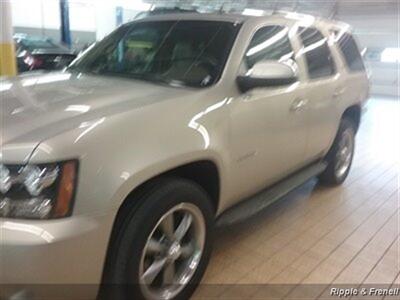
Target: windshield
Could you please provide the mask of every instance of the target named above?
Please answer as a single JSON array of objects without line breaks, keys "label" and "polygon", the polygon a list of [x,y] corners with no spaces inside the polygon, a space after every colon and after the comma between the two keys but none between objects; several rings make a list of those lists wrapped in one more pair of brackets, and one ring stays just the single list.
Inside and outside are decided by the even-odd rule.
[{"label": "windshield", "polygon": [[147,21],[128,24],[120,28],[94,47],[73,63],[69,69],[81,72],[87,72],[101,75],[129,77],[149,81],[161,82],[173,85],[178,85],[198,87],[210,86],[218,80],[224,68],[229,53],[239,28],[232,23],[208,21]]}]

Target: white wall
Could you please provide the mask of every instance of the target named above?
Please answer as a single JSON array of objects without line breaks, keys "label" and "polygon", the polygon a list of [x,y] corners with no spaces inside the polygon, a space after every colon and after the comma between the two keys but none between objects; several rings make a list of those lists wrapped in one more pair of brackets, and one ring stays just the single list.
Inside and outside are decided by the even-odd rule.
[{"label": "white wall", "polygon": [[361,43],[362,44],[369,47],[398,47],[398,36],[399,32],[398,21],[399,16],[396,11],[391,13],[381,14],[375,14],[371,13],[363,15],[339,15],[338,18],[351,25],[354,29]]},{"label": "white wall", "polygon": [[97,21],[97,39],[101,39],[112,31],[116,28],[116,8],[121,6],[124,10],[123,17],[123,22],[129,21],[135,17],[138,13],[144,10],[148,10],[151,6],[151,5],[145,3],[141,0],[115,0],[111,1],[103,0],[92,0],[94,3],[96,13]]},{"label": "white wall", "polygon": [[[70,29],[78,31],[89,31],[96,32],[97,20],[95,8],[95,1],[75,0],[69,0]],[[103,1],[98,1],[101,2]]]},{"label": "white wall", "polygon": [[[128,21],[141,11],[148,9],[150,5],[145,3],[141,0],[69,0],[70,14],[70,27],[72,31],[96,32],[97,39],[101,39],[116,28],[116,7],[119,6],[124,9],[124,21]],[[60,15],[59,0],[12,0],[12,9],[13,23],[14,27],[42,28],[51,29],[60,29]]]},{"label": "white wall", "polygon": [[94,4],[95,8],[96,18],[96,36],[97,40],[101,39],[109,33],[116,28],[116,7],[115,3],[111,3],[111,1],[103,1],[101,0]]},{"label": "white wall", "polygon": [[26,1],[16,0],[12,0],[12,11],[13,25],[20,27],[26,27],[56,29],[60,28],[60,16],[59,1],[55,0],[32,0]]},{"label": "white wall", "polygon": [[[399,18],[397,10],[393,9],[394,10],[382,12],[378,11],[374,12],[365,12],[362,14],[339,14],[339,19],[351,24],[362,48],[366,48],[371,49],[376,48],[380,49],[389,48],[399,48],[399,27],[398,22]],[[376,94],[381,94],[391,96],[399,96],[399,62],[392,62],[370,61],[367,59],[366,63],[370,74],[370,79],[372,84],[371,89],[371,93]]]}]

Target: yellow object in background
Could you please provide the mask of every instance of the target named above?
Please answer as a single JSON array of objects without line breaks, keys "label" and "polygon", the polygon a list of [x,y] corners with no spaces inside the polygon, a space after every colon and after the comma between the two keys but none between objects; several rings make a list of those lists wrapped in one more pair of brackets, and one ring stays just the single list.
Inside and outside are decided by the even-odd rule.
[{"label": "yellow object in background", "polygon": [[17,73],[17,71],[15,59],[15,48],[13,43],[10,44],[2,43],[0,45],[0,75],[3,76],[15,76]]},{"label": "yellow object in background", "polygon": [[10,0],[0,0],[0,76],[15,76],[17,73],[15,49],[13,38],[13,33],[11,13],[11,5]]}]

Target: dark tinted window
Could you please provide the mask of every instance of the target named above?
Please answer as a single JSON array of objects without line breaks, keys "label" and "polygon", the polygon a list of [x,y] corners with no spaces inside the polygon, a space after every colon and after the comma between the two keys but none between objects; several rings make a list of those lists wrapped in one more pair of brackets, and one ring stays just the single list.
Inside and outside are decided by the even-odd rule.
[{"label": "dark tinted window", "polygon": [[248,69],[252,68],[257,62],[265,60],[275,60],[282,61],[292,59],[294,54],[288,36],[288,28],[280,26],[269,26],[261,28],[257,31],[251,41],[246,53],[245,62]]},{"label": "dark tinted window", "polygon": [[353,38],[350,34],[345,33],[340,35],[337,43],[338,43],[339,48],[342,53],[348,67],[351,71],[361,71],[365,70],[362,58],[356,43]]},{"label": "dark tinted window", "polygon": [[61,46],[54,43],[51,40],[47,39],[32,37],[21,40],[20,42],[25,48],[31,51],[38,49],[48,49],[61,48]]},{"label": "dark tinted window", "polygon": [[199,87],[211,85],[218,80],[225,65],[227,57],[230,52],[240,26],[225,22],[203,21],[151,21],[133,23],[122,27],[100,43],[69,68],[79,71],[111,76],[122,76],[149,81],[165,83],[175,85],[183,85]]},{"label": "dark tinted window", "polygon": [[310,78],[313,79],[329,76],[335,74],[335,68],[333,58],[329,48],[327,39],[321,33],[321,32],[314,28],[300,28],[300,38],[303,44],[302,52],[305,56],[308,68],[308,73]]}]

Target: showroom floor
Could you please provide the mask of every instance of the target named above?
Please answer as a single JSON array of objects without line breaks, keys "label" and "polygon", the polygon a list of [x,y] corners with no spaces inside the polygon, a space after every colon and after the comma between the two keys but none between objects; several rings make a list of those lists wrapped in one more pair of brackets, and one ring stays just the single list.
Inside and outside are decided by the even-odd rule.
[{"label": "showroom floor", "polygon": [[[398,103],[393,99],[377,97],[370,101],[359,133],[355,159],[351,173],[344,185],[336,188],[321,187],[313,180],[307,183],[247,222],[217,233],[214,252],[201,287],[194,297],[199,299],[203,296],[220,298],[258,299],[264,284],[286,284],[286,290],[277,298],[288,297],[298,288],[297,284],[365,284],[372,283],[390,286],[394,283],[400,284],[399,211],[399,156],[400,112]],[[323,296],[326,291],[325,287],[311,297],[316,298]],[[214,292],[203,287],[215,286]],[[247,286],[247,289],[238,290],[239,286]]]}]

